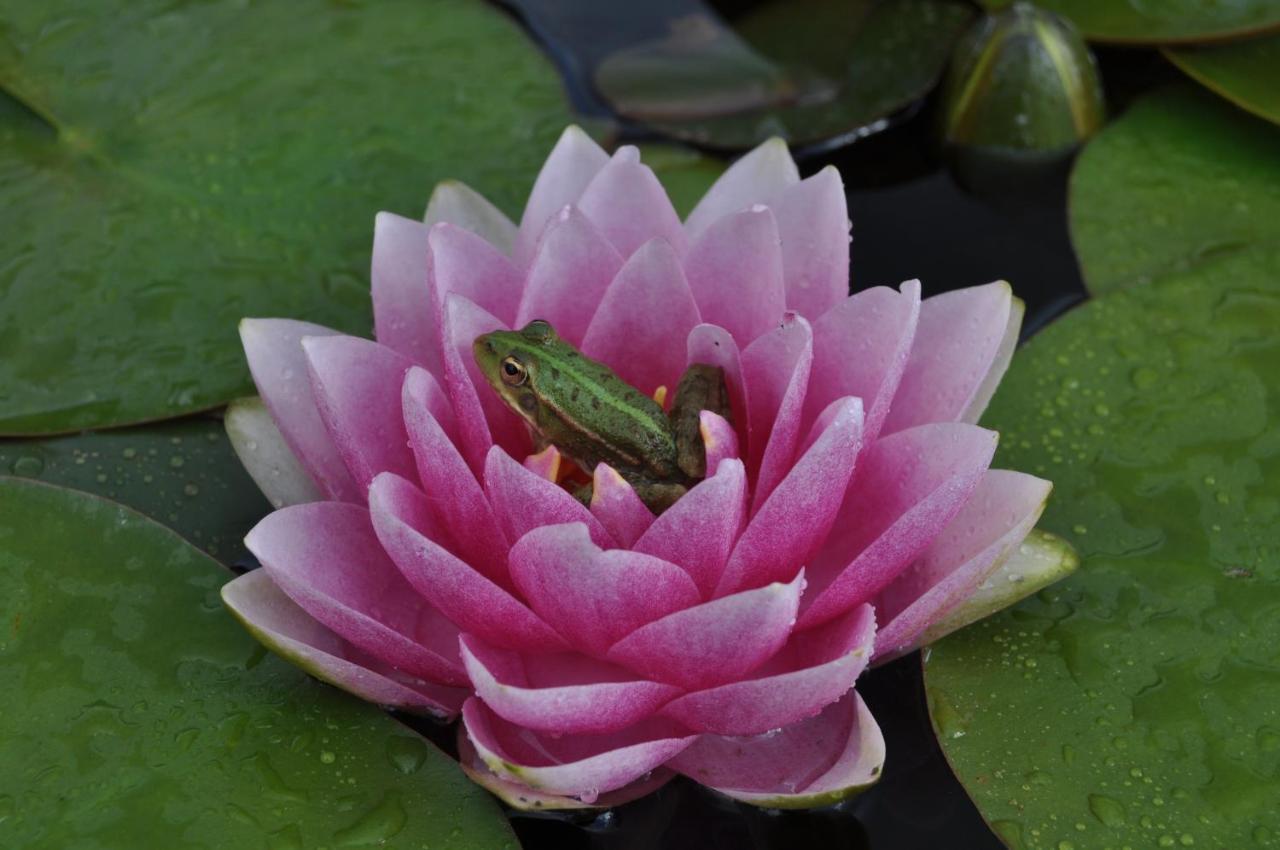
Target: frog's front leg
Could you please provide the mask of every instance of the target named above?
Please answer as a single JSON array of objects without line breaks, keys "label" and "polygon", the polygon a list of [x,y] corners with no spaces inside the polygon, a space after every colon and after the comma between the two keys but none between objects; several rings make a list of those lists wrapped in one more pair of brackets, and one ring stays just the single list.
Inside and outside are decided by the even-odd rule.
[{"label": "frog's front leg", "polygon": [[[629,480],[633,489],[645,505],[653,514],[658,515],[674,504],[688,489],[685,485],[677,483]],[[574,490],[574,497],[585,506],[590,508],[594,491],[593,483],[589,482]]]},{"label": "frog's front leg", "polygon": [[706,477],[706,464],[705,447],[702,439],[699,413],[704,410],[713,412],[732,422],[727,386],[722,367],[705,364],[691,364],[684,373],[678,386],[669,415],[677,450],[677,465],[685,475],[696,481]]}]

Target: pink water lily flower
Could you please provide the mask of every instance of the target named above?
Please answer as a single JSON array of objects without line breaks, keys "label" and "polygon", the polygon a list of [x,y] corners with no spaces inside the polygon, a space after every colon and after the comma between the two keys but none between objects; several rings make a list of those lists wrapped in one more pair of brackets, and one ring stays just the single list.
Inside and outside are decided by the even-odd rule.
[{"label": "pink water lily flower", "polygon": [[[832,802],[876,780],[885,758],[882,734],[852,686],[867,663],[901,654],[964,620],[965,607],[1030,532],[1050,491],[1049,483],[1023,473],[990,469],[997,435],[974,424],[1010,360],[1021,319],[1021,306],[1002,282],[922,299],[918,282],[849,294],[849,224],[841,179],[832,167],[802,181],[783,142],[767,142],[731,166],[683,222],[634,147],[607,154],[576,127],[568,129],[540,172],[518,227],[472,190],[454,182],[438,186],[422,222],[382,212],[376,221],[371,269],[376,342],[289,319],[245,319],[241,336],[261,399],[233,405],[226,422],[242,459],[276,507],[246,541],[263,566],[225,586],[226,603],[265,645],[340,688],[382,705],[461,718],[460,751],[467,772],[515,805],[553,807],[621,803],[682,774],[737,799],[774,807]],[[471,352],[476,336],[538,319],[647,394],[676,384],[690,362],[724,367],[733,419],[701,414],[709,475],[657,518],[616,471],[599,465],[589,508],[558,481],[568,463],[552,449],[535,455],[528,430],[483,380]]]}]

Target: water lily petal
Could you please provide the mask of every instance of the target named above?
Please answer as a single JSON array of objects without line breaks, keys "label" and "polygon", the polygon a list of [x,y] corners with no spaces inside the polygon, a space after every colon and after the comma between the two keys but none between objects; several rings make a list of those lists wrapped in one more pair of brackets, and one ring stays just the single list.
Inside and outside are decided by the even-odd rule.
[{"label": "water lily petal", "polygon": [[820,628],[793,635],[783,649],[747,679],[684,695],[664,706],[660,713],[694,731],[734,736],[753,735],[781,728],[815,715],[848,692],[870,660],[875,632],[875,618],[871,605],[864,605]]},{"label": "water lily petal", "polygon": [[794,622],[804,581],[802,571],[789,584],[776,583],[679,610],[639,628],[617,642],[608,652],[607,659],[624,665],[649,679],[671,683],[689,689],[708,688],[738,679],[760,666],[785,644]]},{"label": "water lily petal", "polygon": [[379,212],[375,218],[371,271],[371,286],[376,338],[380,343],[389,347],[438,376],[442,375],[439,322],[429,283],[430,252],[428,247],[429,225],[388,212]]},{"label": "water lily petal", "polygon": [[562,457],[554,445],[549,445],[540,452],[530,455],[524,460],[523,465],[526,469],[551,482],[558,482],[560,473]]},{"label": "water lily petal", "polygon": [[697,308],[675,252],[664,240],[652,240],[641,247],[629,259],[609,286],[584,338],[582,349],[587,356],[607,363],[626,381],[649,395],[659,386],[674,387],[684,369],[686,353],[671,345],[672,340],[684,339],[700,321]]},{"label": "water lily petal", "polygon": [[876,442],[860,459],[858,471],[840,509],[836,529],[810,566],[810,584],[798,627],[807,628],[827,620],[869,600],[915,560],[968,501],[992,461],[998,434],[964,423],[933,423],[899,432]]},{"label": "water lily petal", "polygon": [[987,577],[1009,557],[1028,534],[1042,512],[1052,487],[1050,482],[1022,473],[1004,470],[989,470],[968,502],[923,555],[878,595],[875,604],[885,622],[876,640],[875,663],[898,656],[913,646],[916,639],[933,623],[945,617],[975,591]]},{"label": "water lily petal", "polygon": [[581,210],[613,245],[624,258],[628,258],[644,244],[656,238],[665,240],[677,254],[682,256],[687,249],[687,239],[682,225],[664,189],[651,169],[640,162],[638,149],[625,145],[615,153],[607,165],[598,172],[576,202]]},{"label": "water lily petal", "polygon": [[598,463],[594,471],[592,495],[590,505],[591,511],[621,547],[628,548],[647,530],[654,520],[654,515],[644,504],[629,483],[615,470],[606,463]]},{"label": "water lily petal", "polygon": [[849,289],[849,223],[846,200],[840,173],[830,164],[816,174],[782,191],[770,204],[778,223],[782,246],[787,308],[813,320],[847,297]]},{"label": "water lily petal", "polygon": [[580,522],[586,524],[593,543],[603,548],[617,545],[612,537],[586,507],[563,488],[521,465],[499,448],[495,446],[489,453],[485,463],[484,488],[508,540],[517,541],[529,531],[547,525]]},{"label": "water lily petal", "polygon": [[739,459],[739,445],[737,435],[730,423],[720,415],[707,410],[699,412],[700,434],[704,445],[706,469],[712,471],[717,470],[724,459]]},{"label": "water lily petal", "polygon": [[717,465],[715,474],[700,482],[655,520],[649,528],[635,543],[634,549],[678,565],[690,575],[704,600],[714,590],[745,517],[746,485],[745,470],[740,460],[730,459]]},{"label": "water lily petal", "polygon": [[754,480],[751,511],[758,510],[791,466],[800,434],[801,419],[810,375],[813,351],[811,327],[804,317],[790,313],[779,327],[756,340],[743,351],[742,365],[748,400],[748,471]]},{"label": "water lily petal", "polygon": [[1005,331],[989,369],[960,418],[964,422],[977,423],[981,417],[1009,366],[1018,343],[1025,311],[1025,303],[1017,297],[1012,297]]},{"label": "water lily petal", "polygon": [[733,424],[738,433],[745,436],[747,432],[749,403],[743,373],[739,346],[728,331],[716,325],[708,324],[698,324],[688,334],[686,365],[702,364],[720,367],[723,371],[730,402]]},{"label": "water lily petal", "polygon": [[694,738],[668,722],[649,720],[618,732],[595,735],[540,735],[505,721],[478,699],[472,697],[463,707],[463,719],[468,736],[488,768],[500,777],[526,785],[538,791],[575,796],[592,803],[602,794],[624,787],[666,762],[690,744]]},{"label": "water lily petal", "polygon": [[272,582],[266,571],[258,569],[244,574],[223,585],[221,595],[225,604],[254,637],[274,652],[319,679],[372,703],[412,713],[429,713],[447,720],[456,715],[469,694],[469,689],[443,686],[405,676],[357,649],[311,617]]},{"label": "water lily petal", "polygon": [[250,370],[261,397],[293,454],[302,464],[311,478],[330,499],[360,503],[364,502],[364,490],[356,484],[324,425],[315,400],[301,341],[303,337],[338,335],[336,331],[310,323],[281,319],[244,319],[240,324],[240,334]]},{"label": "water lily petal", "polygon": [[564,131],[545,162],[535,182],[523,212],[513,253],[517,266],[528,267],[548,221],[565,206],[576,202],[589,183],[609,161],[609,155],[577,126],[569,126]]},{"label": "water lily petal", "polygon": [[604,550],[594,544],[582,523],[538,527],[519,539],[510,552],[510,570],[514,582],[535,612],[575,646],[602,657],[612,644],[638,628],[700,601],[696,586],[682,569],[667,561],[638,552],[614,549]]},{"label": "water lily petal", "polygon": [[536,249],[517,313],[515,327],[522,327],[534,319],[542,319],[551,323],[559,336],[575,345],[580,345],[605,292],[623,265],[623,258],[613,246],[576,207],[567,206],[550,220]]},{"label": "water lily petal", "polygon": [[734,162],[717,180],[701,199],[687,218],[685,226],[690,238],[695,239],[716,220],[759,203],[766,203],[788,187],[799,182],[799,172],[785,141],[775,137],[764,142]]},{"label": "water lily petal", "polygon": [[709,226],[692,245],[684,264],[687,279],[703,320],[721,326],[731,333],[740,346],[745,346],[777,325],[785,309],[781,243],[776,222],[771,211],[762,204],[725,217]]},{"label": "water lily petal", "polygon": [[259,558],[273,582],[312,617],[361,649],[408,674],[445,685],[465,685],[467,681],[457,648],[458,628],[418,595],[382,551],[365,507],[337,502],[319,502],[279,509],[261,520],[244,539],[249,550]]},{"label": "water lily petal", "polygon": [[259,396],[235,399],[228,406],[224,419],[224,425],[233,448],[255,483],[275,508],[321,500],[325,497],[290,448]]},{"label": "water lily petal", "polygon": [[517,231],[515,224],[500,210],[474,189],[457,180],[447,180],[439,182],[433,191],[422,219],[428,228],[443,221],[467,230],[483,238],[504,254],[511,255]]},{"label": "water lily petal", "polygon": [[376,478],[370,492],[370,510],[375,531],[382,546],[414,589],[438,608],[463,630],[477,635],[495,646],[520,648],[530,651],[561,651],[566,645],[551,628],[511,594],[449,552],[440,541],[443,534],[430,515],[431,503],[412,484],[393,475],[385,474]]},{"label": "water lily petal", "polygon": [[883,427],[883,433],[890,434],[918,424],[960,420],[970,408],[991,372],[1009,329],[1013,295],[1008,284],[1001,282],[943,293],[922,301],[915,341],[897,392]]},{"label": "water lily petal", "polygon": [[303,337],[301,344],[306,357],[318,410],[333,442],[338,448],[355,482],[364,491],[379,472],[388,471],[410,477],[416,475],[400,410],[399,392],[412,361],[388,347],[361,338],[342,335]]},{"label": "water lily petal", "polygon": [[482,238],[467,230],[447,223],[440,223],[430,229],[428,240],[429,252],[429,278],[437,309],[442,308],[450,294],[460,295],[506,324],[514,321],[525,279],[508,258]]},{"label": "water lily petal", "polygon": [[853,470],[858,451],[862,419],[861,400],[850,398],[840,404],[824,431],[802,456],[748,524],[734,549],[716,590],[716,595],[721,596],[768,582],[787,579],[816,553],[832,528]]},{"label": "water lily petal", "polygon": [[816,716],[776,731],[753,737],[725,737],[704,735],[670,762],[670,766],[693,779],[737,800],[768,808],[809,808],[833,804],[865,789],[879,779],[885,759],[884,739],[877,724],[858,694],[852,691]]},{"label": "water lily petal", "polygon": [[489,646],[473,635],[463,635],[461,647],[463,659],[477,694],[491,710],[509,722],[532,729],[565,734],[603,733],[620,730],[644,719],[681,692],[671,685],[637,679],[623,668],[576,653],[536,654],[502,650]]}]

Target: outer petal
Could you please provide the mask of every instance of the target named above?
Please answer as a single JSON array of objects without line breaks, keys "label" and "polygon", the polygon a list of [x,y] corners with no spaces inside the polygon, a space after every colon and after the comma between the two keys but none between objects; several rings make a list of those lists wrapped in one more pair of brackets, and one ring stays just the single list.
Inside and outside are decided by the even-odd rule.
[{"label": "outer petal", "polygon": [[540,318],[550,322],[562,338],[576,345],[581,343],[609,284],[623,266],[623,258],[612,245],[576,207],[569,206],[561,210],[548,224],[533,258],[514,325],[521,328],[531,320]]},{"label": "outer petal", "polygon": [[756,204],[767,202],[788,187],[799,182],[799,173],[785,142],[775,137],[764,142],[732,164],[717,180],[699,202],[689,216],[685,226],[691,240],[695,239],[715,221]]},{"label": "outer petal", "polygon": [[800,621],[800,629],[824,622],[869,600],[915,560],[956,515],[974,491],[991,462],[998,438],[997,433],[962,423],[937,423],[909,429],[880,440],[863,455],[860,467],[840,509],[835,531],[810,567],[811,585]]},{"label": "outer petal", "polygon": [[447,223],[432,226],[429,235],[430,281],[438,309],[445,304],[450,294],[460,295],[506,324],[513,322],[524,281],[521,274],[504,255],[482,238],[469,231]]},{"label": "outer petal", "polygon": [[742,364],[748,395],[748,471],[754,476],[753,511],[758,510],[791,466],[800,435],[801,416],[808,386],[813,352],[811,327],[803,317],[790,313],[781,326],[752,343],[743,353]]},{"label": "outer petal", "polygon": [[446,180],[437,184],[433,191],[424,215],[424,223],[429,227],[442,222],[449,223],[467,230],[483,238],[504,254],[510,255],[516,238],[516,227],[507,216],[479,193],[460,181]]},{"label": "outer petal", "polygon": [[429,713],[448,719],[456,715],[470,692],[466,689],[441,686],[419,680],[414,681],[359,651],[318,622],[289,599],[271,580],[264,570],[253,570],[223,585],[221,595],[225,604],[256,638],[274,652],[317,678],[369,702],[413,713]]},{"label": "outer petal", "polygon": [[1006,328],[990,368],[969,403],[961,417],[961,421],[977,423],[994,394],[1010,363],[1018,342],[1025,311],[1025,303],[1017,297],[1012,297]]},{"label": "outer petal", "polygon": [[879,778],[885,758],[884,739],[876,723],[857,693],[853,691],[815,717],[792,725],[777,732],[743,739],[705,735],[670,762],[672,767],[695,780],[735,799],[768,808],[809,808],[833,804],[865,789]]},{"label": "outer petal", "polygon": [[918,424],[960,420],[973,404],[993,367],[1009,330],[1012,301],[1011,288],[1001,281],[983,286],[943,293],[925,300],[921,306],[919,324],[912,352],[884,426],[884,433],[889,434]]},{"label": "outer petal", "polygon": [[584,525],[575,523],[536,528],[519,539],[510,552],[510,569],[513,580],[534,611],[576,647],[602,657],[611,645],[636,629],[700,601],[696,587],[686,573],[674,564],[637,552],[625,550],[603,550],[593,544]]},{"label": "outer petal", "polygon": [[302,342],[312,380],[314,396],[323,421],[358,486],[364,491],[379,472],[388,471],[412,477],[415,473],[412,455],[408,449],[399,396],[406,372],[412,367],[411,361],[389,348],[355,336],[305,337]]},{"label": "outer petal", "polygon": [[224,419],[225,428],[236,454],[259,488],[275,508],[321,500],[324,496],[292,451],[260,398],[255,396],[237,399],[229,404]]},{"label": "outer petal", "polygon": [[821,628],[794,635],[778,654],[754,674],[754,678],[688,694],[666,705],[660,713],[695,731],[725,735],[753,735],[784,727],[815,715],[849,691],[870,660],[875,632],[875,618],[871,605],[864,605]]},{"label": "outer petal", "polygon": [[485,490],[508,540],[517,541],[531,530],[547,525],[580,522],[587,526],[592,541],[601,548],[617,545],[611,536],[589,510],[561,487],[518,463],[498,447],[494,447],[487,456],[484,475]]},{"label": "outer petal", "polygon": [[590,510],[622,548],[630,548],[654,521],[654,515],[644,504],[631,486],[616,470],[604,463],[598,463],[594,471]]},{"label": "outer petal", "polygon": [[719,326],[708,324],[699,324],[690,331],[687,342],[687,366],[698,363],[722,367],[730,400],[733,424],[740,435],[747,435],[749,401],[745,384],[739,347],[729,332]]},{"label": "outer petal", "polygon": [[805,405],[804,428],[809,428],[826,405],[836,398],[854,396],[862,398],[864,406],[864,450],[873,444],[888,413],[912,348],[920,309],[920,287],[918,281],[907,281],[898,292],[884,286],[863,290],[838,303],[813,323],[814,353],[810,386]]},{"label": "outer petal", "polygon": [[260,394],[290,449],[325,494],[332,499],[363,503],[365,494],[350,474],[337,447],[333,443],[324,425],[316,404],[301,343],[302,338],[309,336],[337,335],[336,331],[309,323],[279,319],[245,319],[240,324],[240,333],[250,369]]},{"label": "outer petal", "polygon": [[703,320],[719,325],[729,331],[742,347],[777,325],[785,310],[781,244],[775,219],[767,207],[758,205],[725,217],[714,223],[694,242],[684,263],[686,276]]},{"label": "outer petal", "polygon": [[662,186],[650,168],[640,163],[638,149],[626,145],[617,151],[606,166],[597,173],[578,200],[579,208],[624,257],[629,257],[644,244],[656,238],[664,239],[680,256],[687,250],[687,238],[680,221]]},{"label": "outer petal", "polygon": [[660,385],[674,386],[685,366],[685,354],[678,345],[699,322],[698,312],[677,257],[669,244],[655,239],[641,247],[627,262],[610,285],[583,340],[584,353],[609,365],[625,380],[646,393],[651,393]]},{"label": "outer petal", "polygon": [[387,212],[381,212],[376,215],[372,256],[371,285],[376,337],[378,341],[428,369],[437,376],[441,375],[440,331],[429,283],[428,225]]},{"label": "outer petal", "polygon": [[876,640],[875,662],[886,660],[905,652],[931,624],[943,618],[972,594],[1016,549],[1038,520],[1053,485],[1048,482],[1023,473],[990,469],[969,502],[920,559],[881,592],[874,604],[886,622]]},{"label": "outer petal", "polygon": [[860,400],[847,398],[839,407],[825,430],[809,448],[751,520],[736,546],[716,590],[716,596],[790,577],[818,551],[832,527],[853,470],[859,444],[862,415]]},{"label": "outer petal", "polygon": [[668,685],[636,679],[627,670],[578,654],[526,654],[492,648],[473,636],[463,635],[462,656],[476,693],[490,709],[509,722],[531,729],[563,734],[605,733],[619,730],[641,721],[680,693],[679,689]]},{"label": "outer petal", "polygon": [[840,175],[834,166],[827,166],[817,174],[783,191],[770,205],[777,219],[782,243],[784,276],[786,287],[786,306],[810,319],[816,319],[847,296],[849,288],[849,223],[846,200]]},{"label": "outer petal", "polygon": [[577,126],[570,126],[565,129],[543,166],[534,184],[522,216],[514,250],[514,258],[518,266],[527,268],[548,220],[566,205],[575,203],[589,183],[609,161],[609,156]]},{"label": "outer petal", "polygon": [[370,506],[374,527],[380,543],[415,590],[437,607],[459,627],[499,647],[516,647],[531,651],[558,651],[566,646],[548,625],[508,592],[447,551],[434,537],[443,536],[428,517],[428,500],[407,481],[386,473],[376,479],[370,491]]},{"label": "outer petal", "polygon": [[601,794],[624,787],[666,762],[689,745],[695,739],[670,724],[651,720],[620,732],[601,735],[569,735],[558,737],[539,735],[505,722],[473,697],[463,707],[463,718],[468,736],[489,769],[502,778],[520,782],[540,791],[575,796],[592,803]]},{"label": "outer petal", "polygon": [[709,597],[720,577],[729,554],[744,521],[746,493],[746,475],[741,460],[729,459],[720,464],[715,473],[698,484],[655,520],[635,544],[634,549],[679,565],[691,576],[703,598]]},{"label": "outer petal", "polygon": [[785,644],[794,622],[803,586],[803,572],[786,585],[777,583],[681,610],[636,629],[612,647],[608,659],[622,664],[650,679],[672,683],[688,689],[708,688],[738,679],[760,666]]},{"label": "outer petal", "polygon": [[457,628],[419,597],[387,558],[373,532],[366,508],[335,502],[320,502],[280,509],[264,518],[245,538],[246,546],[258,557],[274,582],[310,615],[351,643],[408,674],[442,684],[463,685],[467,682],[457,649]]}]

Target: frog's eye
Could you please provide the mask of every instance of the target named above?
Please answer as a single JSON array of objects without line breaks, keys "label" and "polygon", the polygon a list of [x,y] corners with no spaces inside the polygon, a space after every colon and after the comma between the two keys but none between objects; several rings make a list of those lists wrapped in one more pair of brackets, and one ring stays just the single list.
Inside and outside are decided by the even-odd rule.
[{"label": "frog's eye", "polygon": [[525,367],[519,360],[511,356],[507,356],[501,363],[501,373],[503,382],[510,386],[519,386],[525,383],[527,376],[527,371]]}]

